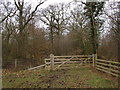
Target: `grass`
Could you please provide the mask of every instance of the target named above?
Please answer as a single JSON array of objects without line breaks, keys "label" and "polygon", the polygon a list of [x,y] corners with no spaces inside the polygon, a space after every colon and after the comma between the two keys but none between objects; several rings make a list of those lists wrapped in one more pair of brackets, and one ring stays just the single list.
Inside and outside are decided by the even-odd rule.
[{"label": "grass", "polygon": [[11,72],[7,73],[8,72],[3,72],[3,88],[117,88],[117,79],[116,81],[115,77],[110,76],[104,73],[99,72],[92,68],[88,66],[81,66],[78,68],[64,69],[60,69],[53,71],[46,71],[43,69],[38,69],[30,71]]},{"label": "grass", "polygon": [[112,87],[112,83],[109,79],[105,79],[99,76],[93,75],[89,76],[91,77],[87,82],[89,85],[95,88],[107,88],[105,87],[110,88]]}]

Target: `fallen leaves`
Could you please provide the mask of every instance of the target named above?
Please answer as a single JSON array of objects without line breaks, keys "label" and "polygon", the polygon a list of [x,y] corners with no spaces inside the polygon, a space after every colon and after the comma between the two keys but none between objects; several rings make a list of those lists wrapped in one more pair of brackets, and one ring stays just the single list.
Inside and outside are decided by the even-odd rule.
[{"label": "fallen leaves", "polygon": [[[92,72],[92,70],[81,68],[79,69],[59,70],[53,71],[55,72],[50,72],[46,71],[45,73],[45,71],[41,72],[39,70],[29,71],[12,72],[7,72],[5,73],[4,71],[4,77],[3,81],[4,85],[6,85],[5,87],[9,88],[13,87],[12,88],[16,87],[21,88],[21,87],[28,88],[57,88],[55,87],[62,88],[72,88],[70,87],[75,88],[91,88],[90,84],[86,83],[87,80],[88,82],[92,75],[94,76],[95,75],[94,73],[96,72]],[[104,83],[108,83],[110,82],[106,82]],[[100,81],[101,83],[103,82],[101,81]]]}]

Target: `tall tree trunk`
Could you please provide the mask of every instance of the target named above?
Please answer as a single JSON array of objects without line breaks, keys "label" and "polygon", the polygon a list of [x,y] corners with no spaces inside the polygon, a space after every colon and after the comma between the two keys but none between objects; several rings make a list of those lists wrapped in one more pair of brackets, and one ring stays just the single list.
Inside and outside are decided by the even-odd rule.
[{"label": "tall tree trunk", "polygon": [[60,50],[61,52],[60,43],[60,34],[58,32],[58,36],[57,45],[58,45],[57,49],[58,51],[57,50],[57,55],[61,55]]},{"label": "tall tree trunk", "polygon": [[[118,2],[118,8],[119,12],[118,10],[117,21],[117,35],[118,47],[118,51],[117,54],[118,52],[117,59],[118,57],[118,62],[120,62],[120,2]],[[118,84],[119,86],[118,87],[120,88],[120,76],[118,80]],[[120,68],[119,71],[120,73]],[[119,73],[119,75],[120,75],[120,74]]]},{"label": "tall tree trunk", "polygon": [[25,58],[25,50],[26,52],[25,47],[25,39],[24,32],[23,19],[23,5],[22,3],[19,7],[19,29],[18,42],[18,57],[21,58]]},{"label": "tall tree trunk", "polygon": [[7,55],[7,58],[5,58],[9,60],[10,54],[10,42],[9,44],[10,38],[10,34],[9,34],[6,39],[6,43],[7,47],[6,46],[7,50],[7,53],[6,51]]},{"label": "tall tree trunk", "polygon": [[120,61],[120,3],[119,1],[118,6],[119,12],[118,13],[117,26],[117,34],[118,46],[118,61]]},{"label": "tall tree trunk", "polygon": [[52,52],[54,55],[54,48],[53,35],[53,27],[51,25],[50,30],[50,37],[52,48]]},{"label": "tall tree trunk", "polygon": [[57,55],[61,55],[61,51],[60,44],[60,37],[61,33],[60,35],[61,28],[59,23],[58,25],[58,29],[57,36],[58,37],[57,40],[58,38],[57,43],[57,47],[58,45],[57,50]]},{"label": "tall tree trunk", "polygon": [[94,25],[94,21],[92,16],[91,15],[90,20],[91,24],[90,22],[91,26],[91,32],[92,36],[91,34],[91,40],[93,48],[93,53],[96,54],[96,39],[94,38],[96,38]]},{"label": "tall tree trunk", "polygon": [[24,59],[22,58],[26,58],[26,55],[25,54],[26,52],[25,47],[26,49],[25,44],[26,42],[24,41],[26,41],[25,38],[24,34],[22,32],[20,35],[19,33],[18,40],[18,57]]}]

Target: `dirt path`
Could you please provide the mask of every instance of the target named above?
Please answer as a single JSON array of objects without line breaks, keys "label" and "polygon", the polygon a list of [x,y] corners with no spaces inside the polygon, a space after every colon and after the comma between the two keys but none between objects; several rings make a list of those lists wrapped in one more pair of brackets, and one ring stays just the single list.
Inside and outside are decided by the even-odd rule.
[{"label": "dirt path", "polygon": [[78,68],[67,69],[63,69],[52,71],[46,71],[42,70],[42,71],[38,69],[38,70],[31,71],[21,72],[14,74],[12,73],[5,76],[3,76],[3,87],[10,88],[42,88],[113,88],[117,87],[117,82],[114,77],[108,75],[97,71],[88,66],[82,66]]}]

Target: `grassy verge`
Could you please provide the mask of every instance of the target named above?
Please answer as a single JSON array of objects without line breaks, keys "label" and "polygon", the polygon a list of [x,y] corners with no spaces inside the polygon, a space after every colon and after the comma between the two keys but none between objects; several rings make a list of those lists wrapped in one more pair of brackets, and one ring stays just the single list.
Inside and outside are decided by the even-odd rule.
[{"label": "grassy verge", "polygon": [[117,80],[115,80],[115,78],[111,76],[109,76],[103,73],[97,71],[88,66],[80,66],[79,68],[63,69],[61,69],[53,71],[47,71],[38,69],[30,71],[11,72],[7,73],[8,72],[3,72],[3,87],[6,88],[117,88]]}]

